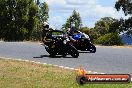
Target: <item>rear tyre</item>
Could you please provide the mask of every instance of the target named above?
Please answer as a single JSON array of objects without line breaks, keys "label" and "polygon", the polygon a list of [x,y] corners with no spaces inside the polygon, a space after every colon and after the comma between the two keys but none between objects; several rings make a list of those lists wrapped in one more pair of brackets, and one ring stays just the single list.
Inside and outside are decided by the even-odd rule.
[{"label": "rear tyre", "polygon": [[96,51],[96,47],[92,44],[91,43],[91,47],[90,51],[91,53],[95,53]]}]

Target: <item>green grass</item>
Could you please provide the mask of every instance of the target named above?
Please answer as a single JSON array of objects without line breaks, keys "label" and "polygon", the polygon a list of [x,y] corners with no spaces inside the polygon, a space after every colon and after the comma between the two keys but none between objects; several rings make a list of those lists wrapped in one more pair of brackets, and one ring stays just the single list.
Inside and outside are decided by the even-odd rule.
[{"label": "green grass", "polygon": [[29,62],[18,61],[12,60],[8,60],[0,59],[0,88],[132,88],[132,83],[128,84],[87,84],[83,86],[81,86],[77,84],[75,78],[76,80],[76,73],[75,71],[65,70],[60,68],[44,65],[37,64]]}]

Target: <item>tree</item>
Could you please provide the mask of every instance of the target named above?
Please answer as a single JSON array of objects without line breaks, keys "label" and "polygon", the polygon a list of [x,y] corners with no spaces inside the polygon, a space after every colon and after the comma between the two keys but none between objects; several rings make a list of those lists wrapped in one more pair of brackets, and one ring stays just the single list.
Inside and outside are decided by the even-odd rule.
[{"label": "tree", "polygon": [[108,33],[100,37],[96,40],[96,44],[107,45],[109,46],[114,45],[123,45],[123,44],[120,37],[117,33]]},{"label": "tree", "polygon": [[103,18],[102,18],[98,21],[97,22],[95,25],[94,30],[94,36],[97,36],[95,37],[94,38],[94,42],[98,44],[107,45],[121,45],[122,44],[121,39],[119,35],[121,31],[123,28],[123,24],[121,24],[125,21],[121,19],[119,20],[109,17],[105,17]]},{"label": "tree", "polygon": [[39,0],[35,0],[36,3],[39,9],[38,17],[37,22],[37,24],[35,30],[33,31],[32,38],[34,40],[41,40],[42,24],[43,22],[47,22],[49,17],[48,12],[49,12],[49,8],[47,3],[45,2],[40,2]]},{"label": "tree", "polygon": [[95,27],[94,28],[97,33],[101,36],[106,34],[110,32],[114,32],[118,30],[117,29],[116,26],[114,26],[117,22],[119,20],[114,19],[110,17],[105,17],[103,18],[102,18],[98,21],[95,23]]},{"label": "tree", "polygon": [[82,21],[80,15],[77,11],[74,10],[71,16],[67,19],[66,23],[62,26],[62,29],[66,29],[71,27],[71,24],[75,24],[75,26],[76,30],[80,29],[82,26]]},{"label": "tree", "polygon": [[0,34],[2,39],[10,41],[13,40],[15,41],[18,40],[30,39],[30,37],[32,33],[32,31],[33,31],[36,24],[36,20],[38,11],[38,9],[36,5],[33,0],[0,0],[0,7],[1,5],[0,12]]},{"label": "tree", "polygon": [[44,22],[48,21],[49,15],[48,14],[49,10],[48,6],[46,2],[42,2],[44,3],[41,3],[39,7],[40,7],[40,19],[43,23]]},{"label": "tree", "polygon": [[[37,33],[37,37],[38,35],[40,36],[41,29],[42,23],[43,22],[48,20],[48,10],[49,12],[48,5],[44,2],[45,3],[40,3],[39,0],[35,0],[36,2],[35,4],[34,0],[0,0],[0,31],[0,39],[6,40],[9,41],[15,40],[13,41],[24,40],[28,40],[34,38],[35,38],[34,33]],[[37,6],[38,4],[39,6],[39,7]]]},{"label": "tree", "polygon": [[27,35],[26,33],[27,38],[32,39],[32,35],[34,30],[35,30],[35,28],[38,23],[37,24],[38,17],[37,19],[38,9],[35,3],[31,3],[31,6],[29,8],[29,19],[27,25],[27,29],[29,29],[29,31]]},{"label": "tree", "polygon": [[117,10],[118,11],[122,9],[123,10],[125,15],[127,16],[128,15],[132,15],[132,0],[120,0],[116,1],[115,7]]},{"label": "tree", "polygon": [[87,34],[91,33],[90,32],[90,28],[86,27],[83,27],[79,30]]},{"label": "tree", "polygon": [[132,0],[118,0],[115,4],[115,9],[116,7],[117,11],[123,10],[124,13],[127,17],[129,15],[130,16],[126,21],[125,19],[123,23],[122,21],[123,29],[122,31],[128,32],[126,33],[128,34],[132,34]]}]

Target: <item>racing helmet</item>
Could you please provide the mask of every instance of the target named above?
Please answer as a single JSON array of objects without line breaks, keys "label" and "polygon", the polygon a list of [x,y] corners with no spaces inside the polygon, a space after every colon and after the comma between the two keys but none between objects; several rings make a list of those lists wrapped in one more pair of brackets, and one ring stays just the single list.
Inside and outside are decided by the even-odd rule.
[{"label": "racing helmet", "polygon": [[49,23],[48,22],[44,22],[43,25],[44,28],[49,28]]},{"label": "racing helmet", "polygon": [[70,31],[70,27],[69,29],[68,27],[66,31],[69,33]]},{"label": "racing helmet", "polygon": [[75,28],[75,24],[73,22],[71,25],[71,28]]}]

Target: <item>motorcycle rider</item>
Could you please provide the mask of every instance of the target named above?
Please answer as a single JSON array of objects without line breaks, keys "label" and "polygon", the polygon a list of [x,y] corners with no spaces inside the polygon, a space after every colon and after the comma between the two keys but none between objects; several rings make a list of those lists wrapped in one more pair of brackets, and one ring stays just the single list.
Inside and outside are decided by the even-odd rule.
[{"label": "motorcycle rider", "polygon": [[50,28],[49,29],[49,25],[48,22],[44,22],[42,25],[43,28],[42,33],[42,40],[45,45],[45,47],[47,47],[51,45],[52,43],[52,38],[51,31],[54,29]]},{"label": "motorcycle rider", "polygon": [[67,31],[68,36],[70,40],[76,42],[76,41],[73,37],[75,30],[75,24],[73,22],[71,25],[71,28],[68,28]]}]

